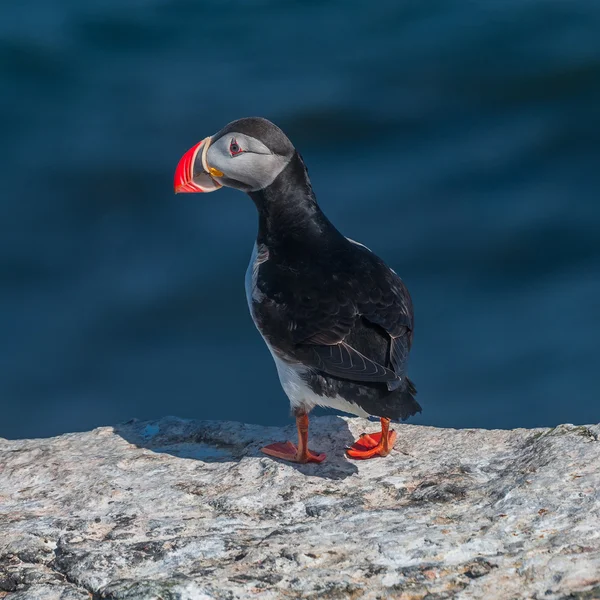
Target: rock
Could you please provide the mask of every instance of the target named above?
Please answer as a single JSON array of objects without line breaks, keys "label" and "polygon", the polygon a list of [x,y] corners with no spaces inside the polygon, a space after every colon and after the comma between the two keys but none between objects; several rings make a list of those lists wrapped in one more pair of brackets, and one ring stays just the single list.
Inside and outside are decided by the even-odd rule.
[{"label": "rock", "polygon": [[529,598],[555,600],[600,598],[600,427],[563,425],[549,430],[454,430],[398,424],[399,442],[391,456],[362,462],[346,460],[343,450],[360,432],[377,430],[377,424],[359,419],[323,417],[311,421],[311,448],[329,454],[323,465],[292,465],[262,455],[258,449],[266,443],[295,437],[295,431],[225,422],[196,422],[170,418],[155,422],[136,422],[48,439],[0,441],[0,597],[16,600],[78,600],[82,599],[183,600],[254,598],[364,599]]}]

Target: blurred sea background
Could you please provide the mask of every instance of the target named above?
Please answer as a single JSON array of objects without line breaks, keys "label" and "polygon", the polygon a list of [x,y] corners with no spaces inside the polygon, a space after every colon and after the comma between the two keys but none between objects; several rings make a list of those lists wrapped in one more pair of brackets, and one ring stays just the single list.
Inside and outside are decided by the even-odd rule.
[{"label": "blurred sea background", "polygon": [[182,417],[282,424],[290,422],[288,405],[269,354],[247,313],[243,281],[258,222],[250,199],[230,189],[206,195],[173,196],[173,171],[183,151],[236,117],[263,115],[280,125],[305,157],[320,204],[339,230],[379,253],[407,282],[416,307],[416,332],[409,373],[418,386],[423,413],[411,422],[442,426],[504,428],[600,421],[600,1],[542,0],[319,2],[160,0],[24,0],[0,5],[0,436],[11,438],[54,435],[137,418]]}]

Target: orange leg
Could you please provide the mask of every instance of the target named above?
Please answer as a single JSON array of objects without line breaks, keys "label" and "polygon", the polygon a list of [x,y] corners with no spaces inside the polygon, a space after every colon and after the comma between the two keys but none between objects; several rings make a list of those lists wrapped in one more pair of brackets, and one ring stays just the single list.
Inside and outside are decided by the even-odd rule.
[{"label": "orange leg", "polygon": [[374,434],[362,434],[358,440],[354,443],[352,447],[346,450],[348,456],[355,459],[368,459],[377,456],[387,456],[390,452],[394,445],[396,440],[396,432],[389,430],[390,419],[382,417],[380,420],[382,431]]},{"label": "orange leg", "polygon": [[262,452],[268,455],[285,460],[293,462],[302,463],[314,462],[319,463],[326,459],[326,454],[316,454],[308,449],[308,435],[309,421],[307,412],[296,415],[296,421],[298,433],[298,447],[289,441],[284,443],[280,442],[269,445],[261,449]]}]

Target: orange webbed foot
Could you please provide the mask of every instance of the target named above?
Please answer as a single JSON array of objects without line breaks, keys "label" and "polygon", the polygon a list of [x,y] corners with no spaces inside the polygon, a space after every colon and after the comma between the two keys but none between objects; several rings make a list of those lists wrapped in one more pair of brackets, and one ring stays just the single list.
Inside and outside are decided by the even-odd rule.
[{"label": "orange webbed foot", "polygon": [[397,436],[396,431],[389,431],[389,419],[381,419],[382,428],[381,432],[369,434],[362,434],[356,442],[351,447],[346,450],[347,455],[354,459],[369,459],[378,456],[388,456],[395,443]]},{"label": "orange webbed foot", "polygon": [[324,453],[317,454],[306,448],[304,451],[299,450],[292,442],[289,441],[284,443],[280,442],[272,444],[262,448],[261,451],[267,455],[282,459],[287,461],[299,463],[306,463],[311,462],[320,463],[325,460],[326,456]]},{"label": "orange webbed foot", "polygon": [[308,433],[309,423],[308,414],[304,412],[299,412],[296,416],[296,422],[298,434],[298,447],[291,442],[276,443],[269,445],[261,449],[262,452],[268,455],[288,461],[299,463],[306,463],[311,462],[320,463],[326,458],[326,454],[317,454],[308,449]]}]

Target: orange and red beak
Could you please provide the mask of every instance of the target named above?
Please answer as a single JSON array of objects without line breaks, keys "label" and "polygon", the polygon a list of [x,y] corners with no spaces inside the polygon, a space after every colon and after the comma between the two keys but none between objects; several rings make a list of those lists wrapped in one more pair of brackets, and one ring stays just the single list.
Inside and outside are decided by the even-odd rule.
[{"label": "orange and red beak", "polygon": [[175,193],[197,193],[202,192],[206,193],[215,191],[223,186],[210,175],[221,176],[224,174],[216,169],[209,168],[206,161],[206,155],[211,142],[211,138],[207,137],[187,151],[180,160],[176,168],[174,180],[174,187]]}]

